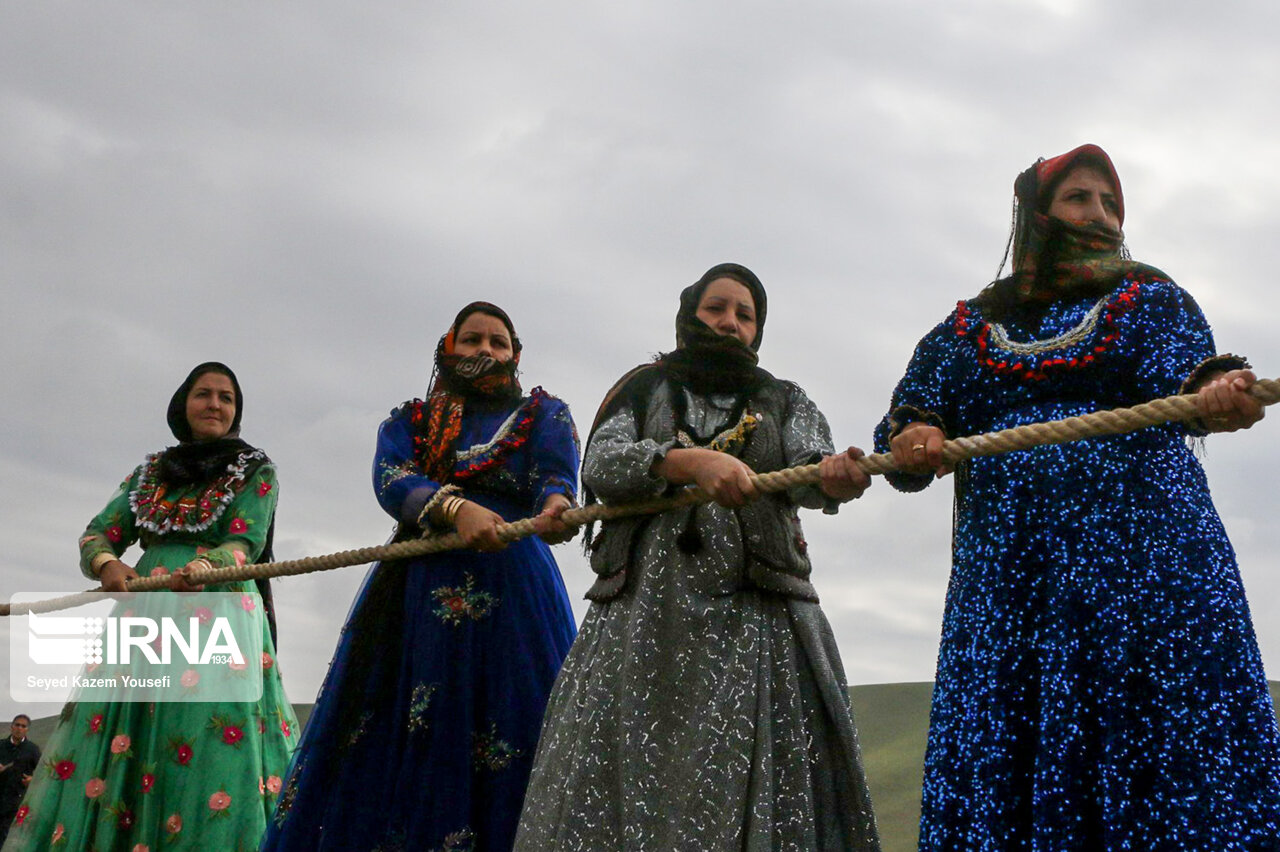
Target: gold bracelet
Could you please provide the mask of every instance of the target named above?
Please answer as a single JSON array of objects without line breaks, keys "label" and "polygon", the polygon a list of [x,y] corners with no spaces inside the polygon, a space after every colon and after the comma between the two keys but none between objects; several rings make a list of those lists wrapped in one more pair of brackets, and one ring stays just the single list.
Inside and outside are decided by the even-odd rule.
[{"label": "gold bracelet", "polygon": [[451,523],[450,509],[457,499],[454,495],[445,495],[436,508],[436,522],[442,525],[447,525]]},{"label": "gold bracelet", "polygon": [[450,526],[456,526],[456,518],[462,507],[467,501],[463,497],[452,495],[445,500],[442,509],[442,515],[446,523]]},{"label": "gold bracelet", "polygon": [[[204,569],[212,571],[214,567],[210,560],[204,557],[200,557],[192,560],[189,564],[203,566]],[[201,570],[198,567],[197,570]]]},{"label": "gold bracelet", "polygon": [[90,563],[90,571],[94,577],[100,577],[102,569],[111,561],[115,561],[119,558],[113,553],[109,552],[101,552],[93,557]]}]

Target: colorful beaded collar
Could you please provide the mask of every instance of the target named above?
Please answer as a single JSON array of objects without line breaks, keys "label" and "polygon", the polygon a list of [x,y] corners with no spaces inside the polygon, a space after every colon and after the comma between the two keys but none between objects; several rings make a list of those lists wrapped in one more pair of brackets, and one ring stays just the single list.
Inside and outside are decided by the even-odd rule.
[{"label": "colorful beaded collar", "polygon": [[1135,282],[1119,292],[1100,299],[1076,327],[1063,334],[1047,340],[1023,342],[1012,341],[1003,326],[975,317],[967,302],[959,301],[955,314],[954,331],[958,337],[974,339],[979,363],[998,375],[1008,375],[1026,382],[1042,381],[1055,373],[1083,369],[1103,355],[1120,338],[1115,319],[1136,307],[1141,285]]},{"label": "colorful beaded collar", "polygon": [[225,473],[213,481],[201,492],[181,495],[177,500],[167,499],[166,487],[159,481],[159,453],[148,455],[137,486],[129,495],[129,502],[138,526],[158,535],[180,532],[196,533],[206,530],[216,523],[245,484],[249,469],[266,460],[266,455],[260,448],[240,454],[227,468]]},{"label": "colorful beaded collar", "polygon": [[504,459],[525,445],[531,433],[537,411],[549,396],[541,387],[534,387],[529,396],[503,423],[493,437],[488,442],[455,451],[456,465],[450,481],[462,481],[476,476],[502,464]]}]

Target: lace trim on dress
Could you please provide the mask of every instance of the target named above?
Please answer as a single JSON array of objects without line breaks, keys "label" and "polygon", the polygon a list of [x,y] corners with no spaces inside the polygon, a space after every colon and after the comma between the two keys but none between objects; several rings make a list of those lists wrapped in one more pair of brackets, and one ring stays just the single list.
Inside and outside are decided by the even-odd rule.
[{"label": "lace trim on dress", "polygon": [[240,453],[228,466],[225,473],[213,481],[202,492],[187,494],[176,500],[166,500],[167,489],[159,480],[159,453],[148,455],[137,486],[129,495],[129,504],[135,516],[137,526],[159,535],[175,532],[201,532],[210,528],[217,522],[245,484],[248,469],[267,460],[266,454],[260,449]]},{"label": "lace trim on dress", "polygon": [[487,452],[509,435],[516,420],[522,413],[523,407],[519,407],[511,413],[498,429],[492,438],[486,443],[474,445],[468,448],[458,450],[455,455],[457,461],[465,461]]},{"label": "lace trim on dress", "polygon": [[521,449],[528,441],[539,409],[546,400],[551,398],[540,386],[532,390],[528,399],[511,414],[488,442],[457,451],[454,471],[451,480],[462,481],[478,475],[500,465],[506,456]]},{"label": "lace trim on dress", "polygon": [[[1115,320],[1137,306],[1141,283],[1133,282],[1130,286],[1095,305],[1081,323],[1066,333],[1045,341],[1022,343],[1010,341],[1005,328],[975,316],[966,301],[959,302],[955,313],[954,332],[959,338],[972,338],[976,345],[978,362],[998,375],[1008,375],[1027,382],[1044,381],[1050,374],[1086,368],[1107,352],[1120,336]],[[1074,354],[1062,351],[1071,347],[1079,347]],[[1098,341],[1091,347],[1087,341],[1096,336]]]},{"label": "lace trim on dress", "polygon": [[998,348],[1020,354],[1030,354],[1067,348],[1080,342],[1092,334],[1096,326],[1099,317],[1109,301],[1109,297],[1105,296],[1098,300],[1082,321],[1074,328],[1062,334],[1047,340],[1039,341],[1017,342],[1009,338],[1007,330],[1000,323],[991,323],[990,341]]}]

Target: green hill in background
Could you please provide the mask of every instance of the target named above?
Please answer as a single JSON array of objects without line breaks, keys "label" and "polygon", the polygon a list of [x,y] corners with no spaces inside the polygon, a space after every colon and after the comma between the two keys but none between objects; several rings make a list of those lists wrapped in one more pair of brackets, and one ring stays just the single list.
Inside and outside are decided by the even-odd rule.
[{"label": "green hill in background", "polygon": [[881,833],[883,852],[905,852],[916,848],[921,800],[922,771],[927,735],[932,682],[854,686],[849,690],[878,825]]},{"label": "green hill in background", "polygon": [[[921,777],[926,740],[932,682],[854,686],[850,693],[859,732],[864,760],[885,852],[910,852],[916,848],[921,790]],[[33,720],[31,738],[43,747],[55,728],[56,716]],[[305,725],[311,710],[311,704],[299,704],[294,706],[300,722]],[[1270,688],[1274,703],[1280,708],[1280,682],[1271,682]]]}]

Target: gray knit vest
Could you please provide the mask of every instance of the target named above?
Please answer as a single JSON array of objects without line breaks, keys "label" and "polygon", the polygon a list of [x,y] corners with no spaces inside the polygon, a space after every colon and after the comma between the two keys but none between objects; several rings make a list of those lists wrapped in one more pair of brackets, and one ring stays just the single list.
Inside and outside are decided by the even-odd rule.
[{"label": "gray knit vest", "polygon": [[[794,598],[818,602],[817,592],[809,581],[811,568],[797,510],[785,491],[763,495],[734,513],[741,528],[746,558],[743,587],[759,589]],[[592,546],[590,564],[598,578],[585,596],[592,601],[607,601],[624,592],[639,538],[652,521],[652,515],[606,521]],[[761,417],[738,456],[757,474],[787,467],[782,441],[782,426],[788,413],[789,396],[787,383],[774,379],[755,393],[745,408]],[[675,419],[666,382],[659,382],[650,396],[641,435],[663,444],[675,438]]]}]

